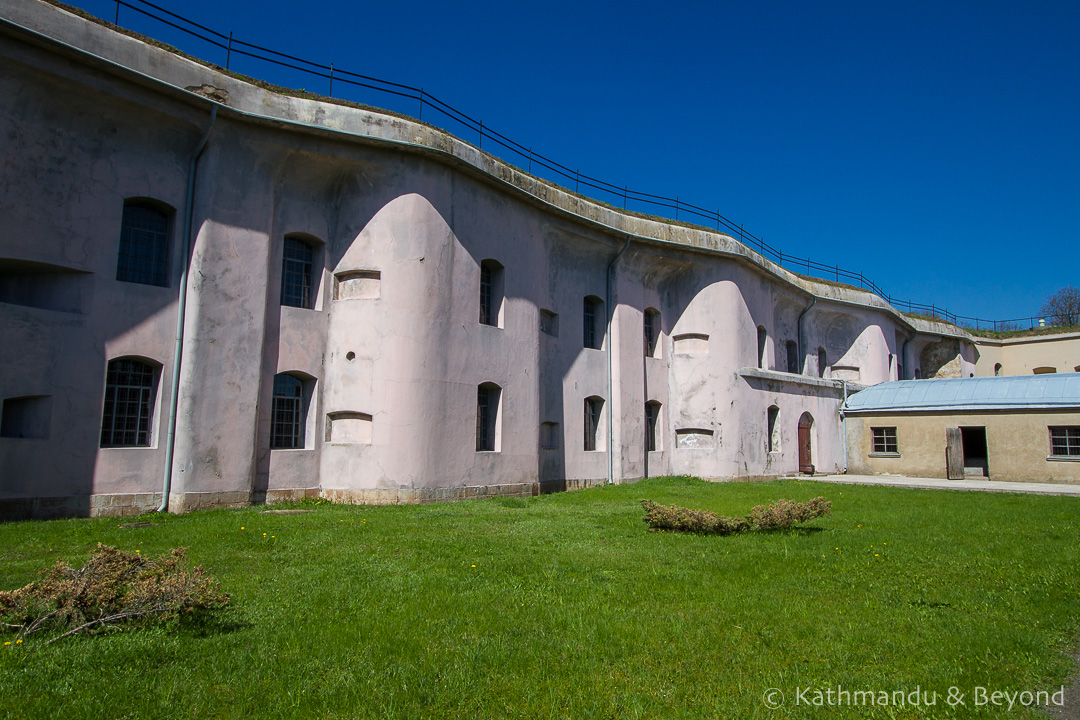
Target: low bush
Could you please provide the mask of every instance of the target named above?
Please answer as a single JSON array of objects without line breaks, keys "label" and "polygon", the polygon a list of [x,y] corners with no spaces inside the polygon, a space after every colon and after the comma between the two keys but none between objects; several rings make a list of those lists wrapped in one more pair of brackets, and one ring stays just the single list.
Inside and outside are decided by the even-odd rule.
[{"label": "low bush", "polygon": [[685,508],[674,505],[664,506],[649,500],[641,500],[642,506],[647,511],[643,521],[653,530],[667,530],[681,532],[727,535],[752,529],[784,529],[831,513],[831,503],[821,496],[806,502],[799,502],[782,499],[768,505],[756,505],[746,517],[724,516],[708,511]]},{"label": "low bush", "polygon": [[138,622],[162,622],[224,609],[230,602],[230,596],[220,591],[218,582],[206,574],[201,567],[187,568],[184,548],[178,548],[156,559],[143,558],[139,553],[123,551],[100,544],[82,567],[76,568],[61,560],[41,573],[42,578],[15,591],[0,591],[0,626],[8,631],[15,631],[19,640],[40,631],[56,633],[48,643],[80,633],[90,633]]}]

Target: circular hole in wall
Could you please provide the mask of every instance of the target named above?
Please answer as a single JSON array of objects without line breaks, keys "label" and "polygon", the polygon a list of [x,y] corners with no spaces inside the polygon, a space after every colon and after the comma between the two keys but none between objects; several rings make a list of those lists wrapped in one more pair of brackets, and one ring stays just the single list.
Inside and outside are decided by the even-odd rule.
[{"label": "circular hole in wall", "polygon": [[349,351],[346,355],[346,359],[350,361],[352,361],[355,357],[355,353],[351,351]]}]

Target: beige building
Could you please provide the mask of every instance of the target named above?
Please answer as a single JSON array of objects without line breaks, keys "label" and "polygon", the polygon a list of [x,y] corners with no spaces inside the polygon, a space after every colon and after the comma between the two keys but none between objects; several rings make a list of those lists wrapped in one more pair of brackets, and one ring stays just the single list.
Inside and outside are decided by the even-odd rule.
[{"label": "beige building", "polygon": [[1080,372],[1080,332],[1064,332],[998,339],[974,337],[976,349],[975,376],[983,377]]},{"label": "beige building", "polygon": [[850,396],[843,408],[849,472],[860,474],[899,474],[917,477],[960,479],[972,476],[1012,482],[1080,482],[1080,373],[960,379],[936,379],[882,383]]}]

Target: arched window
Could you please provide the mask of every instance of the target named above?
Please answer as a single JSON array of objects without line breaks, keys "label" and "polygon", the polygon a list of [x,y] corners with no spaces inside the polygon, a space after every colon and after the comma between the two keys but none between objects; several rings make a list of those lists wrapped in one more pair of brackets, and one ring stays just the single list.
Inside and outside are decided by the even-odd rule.
[{"label": "arched window", "polygon": [[644,352],[646,357],[657,357],[658,342],[661,330],[661,316],[659,311],[654,308],[647,308],[644,313],[644,321],[643,325],[644,333]]},{"label": "arched window", "polygon": [[158,286],[168,286],[167,274],[169,249],[169,214],[158,204],[144,200],[132,200],[125,203],[123,211],[116,280]]},{"label": "arched window", "polygon": [[585,348],[601,350],[606,319],[604,312],[604,302],[596,296],[586,296],[583,301],[583,344]]},{"label": "arched window", "polygon": [[768,369],[769,365],[766,360],[767,332],[764,326],[757,326],[757,357],[759,369]]},{"label": "arched window", "polygon": [[585,399],[584,404],[584,451],[593,451],[597,450],[597,443],[604,400],[596,395]]},{"label": "arched window", "polygon": [[495,260],[488,259],[481,262],[480,270],[479,322],[484,325],[502,327],[503,287],[503,266]]},{"label": "arched window", "polygon": [[494,452],[500,450],[500,413],[501,387],[491,382],[478,385],[477,396],[476,437],[476,452]]},{"label": "arched window", "polygon": [[306,390],[304,380],[292,374],[281,373],[274,376],[272,396],[271,425],[271,434],[270,445],[271,449],[302,449],[305,445],[305,429],[309,394]]},{"label": "arched window", "polygon": [[788,373],[797,374],[799,373],[798,345],[795,341],[791,340],[786,342],[786,353],[787,369]]},{"label": "arched window", "polygon": [[769,406],[767,414],[767,452],[780,452],[780,423],[778,422],[779,410],[778,406]]},{"label": "arched window", "polygon": [[108,362],[100,442],[100,447],[147,447],[151,446],[153,418],[159,365],[135,358],[120,358]]},{"label": "arched window", "polygon": [[823,347],[819,347],[817,353],[817,361],[818,365],[817,368],[819,377],[824,379],[827,368],[827,357],[825,349]]},{"label": "arched window", "polygon": [[313,276],[314,248],[308,241],[296,236],[288,236],[284,238],[280,305],[309,309],[313,307],[312,280]]},{"label": "arched window", "polygon": [[654,401],[648,401],[645,406],[645,443],[646,451],[657,451],[662,449],[660,440],[661,436],[659,429],[660,425],[659,420],[660,415],[661,403]]}]

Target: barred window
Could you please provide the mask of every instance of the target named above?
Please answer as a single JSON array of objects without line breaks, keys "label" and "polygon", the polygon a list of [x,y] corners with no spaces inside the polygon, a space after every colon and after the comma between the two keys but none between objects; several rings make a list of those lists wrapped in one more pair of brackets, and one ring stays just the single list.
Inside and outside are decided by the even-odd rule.
[{"label": "barred window", "polygon": [[286,306],[305,308],[312,308],[311,299],[313,248],[308,244],[295,238],[286,237],[284,241],[281,294],[281,305]]},{"label": "barred window", "polygon": [[875,427],[871,428],[873,436],[873,453],[898,453],[898,448],[896,427]]},{"label": "barred window", "polygon": [[1055,456],[1076,457],[1080,457],[1080,426],[1060,426],[1056,427],[1049,427],[1051,442],[1051,455]]},{"label": "barred window", "polygon": [[603,405],[604,402],[602,398],[593,396],[585,399],[584,404],[584,451],[595,451],[597,448],[597,439]]},{"label": "barred window", "polygon": [[164,212],[144,204],[128,203],[123,207],[116,280],[158,286],[168,286],[167,273],[169,242],[168,237],[169,218]]},{"label": "barred window", "polygon": [[304,390],[302,380],[290,374],[282,373],[274,376],[271,415],[271,434],[270,445],[271,449],[298,449],[304,447],[304,430],[306,410],[304,400]]},{"label": "barred window", "polygon": [[491,325],[495,324],[492,314],[492,268],[484,263],[481,267],[480,296],[480,304],[479,323],[487,325]]},{"label": "barred window", "polygon": [[126,358],[110,361],[108,365],[100,442],[100,447],[149,447],[151,443],[152,420],[156,391],[157,369],[154,365],[135,359]]}]

